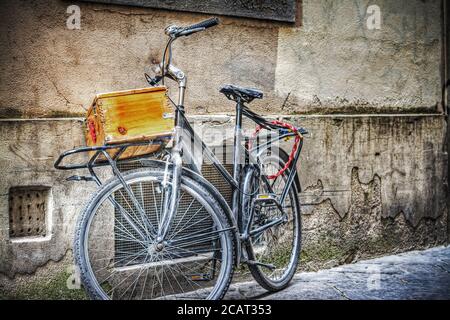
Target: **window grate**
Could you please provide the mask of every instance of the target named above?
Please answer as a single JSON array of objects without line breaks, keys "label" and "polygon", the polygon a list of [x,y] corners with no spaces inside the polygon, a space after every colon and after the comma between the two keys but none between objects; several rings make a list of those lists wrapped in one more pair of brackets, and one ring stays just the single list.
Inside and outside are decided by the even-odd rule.
[{"label": "window grate", "polygon": [[48,199],[50,188],[46,187],[32,186],[25,186],[21,187],[12,187],[9,191],[9,232],[10,238],[15,238],[35,236],[45,236],[47,231],[46,228],[46,213],[48,206]]}]

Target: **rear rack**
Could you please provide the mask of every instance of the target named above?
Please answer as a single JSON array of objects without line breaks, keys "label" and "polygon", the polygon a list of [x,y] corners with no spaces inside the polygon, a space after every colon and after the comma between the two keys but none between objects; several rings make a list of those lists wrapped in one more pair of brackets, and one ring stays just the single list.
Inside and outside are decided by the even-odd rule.
[{"label": "rear rack", "polygon": [[[143,141],[109,145],[90,147],[81,147],[68,150],[60,154],[58,158],[54,163],[54,167],[59,170],[69,170],[86,169],[89,171],[90,177],[73,176],[68,178],[68,180],[77,181],[94,181],[98,186],[103,185],[94,170],[94,168],[98,167],[111,166],[114,175],[122,177],[116,163],[121,160],[120,157],[128,147],[155,145],[161,146],[158,150],[153,153],[156,154],[163,148],[167,140],[163,140],[160,136],[158,139],[154,139]],[[64,159],[73,155],[88,152],[95,152],[89,159],[86,163],[65,164],[67,165],[62,164]],[[106,151],[116,149],[118,151],[112,156]],[[147,155],[132,158],[135,159],[146,157]],[[104,158],[100,159],[99,158],[102,154]]]}]

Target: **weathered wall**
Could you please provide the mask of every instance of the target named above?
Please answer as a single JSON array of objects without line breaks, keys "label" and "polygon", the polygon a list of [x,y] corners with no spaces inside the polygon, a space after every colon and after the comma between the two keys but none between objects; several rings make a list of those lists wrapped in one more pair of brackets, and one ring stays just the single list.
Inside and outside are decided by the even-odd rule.
[{"label": "weathered wall", "polygon": [[[66,182],[67,173],[53,170],[53,164],[59,151],[82,144],[82,130],[80,121],[39,120],[35,121],[21,120],[23,121],[0,121],[0,133],[2,138],[0,144],[0,168],[4,173],[0,180],[0,262],[0,272],[11,276],[17,271],[24,273],[32,273],[37,266],[45,264],[49,260],[59,261],[70,247],[72,241],[68,234],[73,234],[73,229],[76,217],[80,210],[80,199],[85,198],[92,189],[88,189]],[[29,185],[51,187],[51,196],[46,208],[51,208],[51,236],[44,239],[38,237],[24,242],[9,241],[9,189],[12,187]]]},{"label": "weathered wall", "polygon": [[[300,178],[303,190],[300,196],[303,207],[303,259],[302,268],[311,269],[353,261],[357,259],[416,248],[423,248],[445,243],[447,236],[447,211],[446,197],[448,193],[446,182],[447,155],[444,150],[446,126],[445,117],[437,115],[407,115],[394,117],[381,116],[322,116],[284,117],[286,119],[304,126],[311,130],[312,136],[306,139],[299,166]],[[34,289],[42,293],[42,286],[36,284],[35,279],[53,279],[48,273],[55,273],[55,266],[47,261],[62,261],[57,273],[59,288],[66,285],[59,277],[67,276],[66,266],[70,261],[66,254],[71,249],[75,221],[84,204],[95,189],[93,183],[79,182],[66,182],[65,178],[73,173],[53,170],[53,163],[58,154],[64,150],[81,144],[82,122],[76,119],[0,121],[0,167],[5,174],[0,181],[0,291],[8,291],[16,286],[33,296]],[[52,188],[51,236],[45,239],[36,239],[24,241],[10,241],[8,230],[8,193],[10,186],[31,185],[48,186]],[[192,118],[198,128],[213,126],[223,132],[232,127],[233,118],[229,116],[197,116]],[[24,277],[23,274],[33,274],[40,270],[34,277]],[[64,296],[72,296],[73,292],[69,290]]]},{"label": "weathered wall", "polygon": [[[308,128],[312,135],[306,139],[298,167],[303,192],[299,194],[302,205],[304,241],[306,260],[311,260],[316,267],[318,262],[331,260],[335,263],[350,262],[361,257],[436,245],[447,240],[448,191],[447,172],[448,157],[446,136],[447,126],[445,116],[439,115],[338,115],[280,116],[285,120]],[[227,115],[203,118],[196,117],[199,128],[201,122],[206,128],[210,126],[227,128],[228,138],[232,138],[233,119]]]},{"label": "weathered wall", "polygon": [[386,252],[395,252],[436,245],[446,241],[448,188],[447,181],[446,123],[444,116],[427,116],[402,115],[393,117],[389,116],[362,117],[354,116],[338,116],[299,118],[291,120],[312,129],[313,137],[305,141],[305,148],[299,168],[301,181],[304,191],[300,196],[303,207],[304,223],[303,227],[306,259],[315,263],[319,260],[327,261],[327,265],[354,261],[361,258]]},{"label": "weathered wall", "polygon": [[[233,106],[218,94],[218,87],[227,82],[256,87],[265,91],[266,99],[253,105],[255,109],[267,113],[274,113],[283,108],[283,113],[348,111],[361,113],[370,111],[391,112],[400,110],[433,112],[441,98],[439,69],[441,49],[440,1],[380,0],[369,2],[379,5],[382,13],[381,30],[368,30],[366,25],[368,1],[320,1],[304,0],[303,5],[303,25],[299,27],[279,23],[224,17],[221,25],[207,32],[178,40],[175,47],[175,63],[184,69],[189,78],[188,111],[199,114],[233,111]],[[72,114],[83,114],[95,93],[107,91],[146,86],[143,73],[159,61],[166,37],[163,33],[164,27],[172,23],[186,25],[208,17],[204,15],[71,1],[53,0],[41,1],[5,0],[0,3],[0,69],[0,117],[62,116]],[[66,7],[74,2],[81,7],[81,30],[69,30],[66,26]]]},{"label": "weathered wall", "polygon": [[[314,109],[339,112],[346,110],[361,113],[382,108],[384,112],[432,110],[441,99],[440,67],[441,45],[441,14],[440,1],[306,1],[303,9],[304,25],[300,28],[279,28],[277,63],[274,88],[277,94],[286,96],[290,93],[289,101],[293,102],[285,109],[293,112]],[[372,4],[380,5],[382,21],[380,30],[368,30],[366,26],[367,20],[366,8]]]},{"label": "weathered wall", "polygon": [[[309,128],[313,134],[306,141],[299,168],[304,191],[300,196],[303,204],[304,236],[303,268],[314,268],[353,261],[362,257],[437,245],[446,242],[448,229],[447,143],[445,139],[447,128],[445,116],[434,114],[441,99],[441,50],[440,1],[374,0],[369,3],[379,5],[382,11],[381,30],[367,30],[366,23],[368,1],[335,0],[303,0],[303,25],[299,27],[287,24],[223,16],[221,25],[208,32],[177,40],[174,62],[188,74],[187,111],[191,114],[203,115],[195,118],[199,125],[231,128],[233,120],[228,116],[211,116],[217,113],[232,113],[235,106],[218,93],[219,86],[228,82],[264,89],[265,99],[252,103],[252,109],[267,114],[288,114],[287,119]],[[64,180],[70,173],[54,171],[53,162],[61,151],[83,144],[80,119],[61,119],[71,115],[83,115],[95,93],[147,86],[142,74],[158,61],[165,42],[164,27],[172,23],[188,24],[204,19],[207,15],[58,0],[37,1],[3,0],[0,7],[0,119],[0,143],[0,296],[22,296],[17,291],[27,287],[27,296],[38,297],[46,294],[45,285],[30,280],[55,278],[57,289],[64,285],[65,265],[69,263],[74,224],[78,214],[94,188],[87,183],[75,184]],[[51,187],[51,233],[47,238],[12,242],[9,237],[9,191],[11,187],[26,185]],[[79,4],[82,16],[81,30],[68,30],[66,9],[69,4]],[[347,115],[320,115],[296,116],[304,113],[318,114],[343,113]]]}]

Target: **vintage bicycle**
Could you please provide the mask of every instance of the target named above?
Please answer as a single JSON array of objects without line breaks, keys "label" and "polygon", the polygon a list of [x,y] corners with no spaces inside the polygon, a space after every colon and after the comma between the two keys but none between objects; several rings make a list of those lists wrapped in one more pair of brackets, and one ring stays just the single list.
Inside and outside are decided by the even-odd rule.
[{"label": "vintage bicycle", "polygon": [[[55,168],[64,170],[87,169],[89,176],[73,176],[67,179],[78,181],[94,181],[99,187],[79,217],[75,231],[74,256],[84,287],[91,298],[98,299],[222,299],[232,281],[235,267],[246,264],[254,278],[264,288],[271,291],[281,290],[289,284],[297,268],[301,249],[301,220],[299,199],[300,185],[296,169],[306,129],[279,121],[270,121],[250,110],[248,104],[255,99],[262,99],[263,93],[259,90],[231,85],[223,86],[219,91],[236,104],[234,136],[232,173],[228,171],[192,128],[186,117],[184,102],[187,79],[185,73],[172,64],[172,44],[176,39],[202,31],[220,23],[216,17],[187,27],[171,26],[164,29],[169,38],[158,73],[154,78],[145,75],[150,85],[160,87],[166,77],[178,83],[178,102],[174,104],[174,129],[168,146],[161,137],[148,140],[77,148],[62,153],[55,163]],[[231,206],[213,185],[203,177],[190,145],[192,141],[199,144],[203,155],[218,171],[232,189],[232,201]],[[162,147],[153,156],[139,159],[140,168],[127,171],[120,170],[120,156],[129,148],[149,145]],[[81,164],[63,164],[65,157],[87,152],[91,155],[89,161]],[[255,132],[249,137],[244,135],[242,128],[243,117],[249,119],[257,125]],[[102,182],[96,170],[103,166],[110,167],[114,175],[109,181]],[[291,138],[295,141],[290,154],[276,143]],[[262,131],[277,133],[265,139],[259,139]]]}]

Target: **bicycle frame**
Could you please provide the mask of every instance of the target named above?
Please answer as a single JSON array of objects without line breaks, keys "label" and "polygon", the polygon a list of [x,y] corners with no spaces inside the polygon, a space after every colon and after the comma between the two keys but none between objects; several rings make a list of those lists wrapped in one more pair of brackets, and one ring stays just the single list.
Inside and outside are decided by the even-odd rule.
[{"label": "bicycle frame", "polygon": [[[240,179],[242,168],[240,161],[244,152],[246,157],[252,158],[252,152],[257,151],[262,152],[271,147],[271,144],[296,135],[295,133],[288,133],[274,138],[249,150],[241,148],[242,136],[242,120],[243,116],[242,112],[243,104],[239,102],[236,105],[236,115],[234,132],[233,157],[233,175],[231,175],[210,149],[198,136],[195,132],[182,111],[177,108],[176,112],[180,112],[179,118],[183,120],[183,129],[188,131],[193,136],[195,141],[201,141],[201,150],[206,157],[219,172],[224,179],[232,188],[233,194],[232,209],[234,220],[238,223],[237,230],[243,230],[242,234],[239,235],[239,239],[247,241],[249,237],[260,233],[269,228],[277,225],[283,223],[284,219],[282,217],[258,228],[250,232],[250,225],[246,225],[243,229],[239,224],[240,222],[238,217],[241,212],[239,212],[240,193],[242,186]],[[287,181],[280,196],[275,199],[281,209],[281,203],[283,203],[288,191],[295,179],[296,170],[290,170]],[[295,168],[302,148],[302,141],[299,146],[296,152],[290,168]],[[265,175],[261,175],[260,177],[268,188],[269,192],[273,193],[271,185],[268,179]],[[189,159],[193,157],[189,149],[183,149],[183,156],[186,154]],[[199,174],[201,174],[200,170],[194,166],[193,170]],[[249,217],[249,222],[254,217]],[[257,162],[258,158],[253,160]]]},{"label": "bicycle frame", "polygon": [[[163,69],[162,78],[167,77],[178,82],[179,93],[178,98],[178,103],[175,107],[175,131],[171,156],[171,160],[173,165],[172,180],[172,188],[169,203],[163,216],[160,230],[158,232],[157,241],[163,243],[176,213],[179,194],[181,174],[182,170],[182,156],[192,160],[193,156],[189,148],[183,148],[183,133],[185,129],[194,140],[201,142],[201,149],[202,153],[213,165],[232,188],[232,211],[233,217],[229,217],[231,221],[237,222],[237,225],[233,226],[236,233],[236,238],[239,242],[237,247],[240,248],[240,241],[248,241],[250,237],[261,233],[267,229],[281,224],[286,221],[286,214],[254,230],[250,231],[250,222],[243,226],[238,218],[241,213],[239,210],[240,193],[242,186],[240,179],[242,167],[240,160],[243,155],[242,140],[242,121],[245,111],[245,116],[256,122],[255,120],[261,121],[262,118],[250,112],[241,100],[237,100],[236,107],[233,153],[233,175],[230,174],[216,156],[195,132],[187,119],[185,115],[184,100],[187,80],[186,76],[182,71],[171,64],[171,45],[174,40],[172,37],[166,47],[162,64]],[[281,195],[275,199],[277,206],[284,212],[281,205],[284,201],[296,175],[296,166],[302,147],[302,141],[301,139],[290,167],[289,174]],[[245,156],[251,158],[254,151],[265,151],[273,143],[289,137],[294,137],[297,133],[289,132],[268,141],[262,145],[259,145],[250,150],[245,150]],[[267,187],[270,193],[274,193],[266,176],[261,175],[262,180]],[[196,173],[201,174],[199,168],[194,164],[193,169]],[[253,218],[254,210],[250,210],[251,215],[247,221],[251,221]],[[169,60],[167,63],[165,58],[167,50],[169,50]]]},{"label": "bicycle frame", "polygon": [[[169,184],[165,178],[162,185],[167,188],[171,184],[170,196],[166,198],[165,210],[162,215],[161,226],[155,236],[158,243],[163,245],[170,228],[178,207],[181,179],[183,171],[195,179],[202,179],[200,170],[192,160],[194,156],[189,148],[184,148],[183,139],[185,130],[195,142],[200,142],[202,154],[212,163],[232,189],[232,207],[230,208],[223,198],[220,199],[226,215],[231,223],[231,229],[235,234],[237,253],[237,263],[246,258],[241,256],[241,243],[247,241],[253,236],[260,234],[267,229],[285,223],[286,215],[281,205],[285,199],[297,173],[296,167],[302,147],[302,138],[300,141],[289,168],[289,174],[280,196],[276,195],[275,203],[282,213],[282,216],[250,231],[251,222],[255,211],[251,210],[246,225],[242,225],[239,217],[242,213],[240,209],[240,196],[246,182],[241,182],[241,174],[243,167],[240,161],[244,155],[258,171],[258,155],[270,148],[273,143],[290,137],[294,137],[298,134],[294,132],[287,132],[279,135],[249,150],[242,147],[242,123],[243,117],[248,118],[260,125],[271,125],[268,121],[248,109],[239,98],[236,102],[236,109],[233,152],[233,174],[231,175],[201,138],[197,135],[187,119],[185,113],[184,102],[187,79],[185,73],[171,64],[172,52],[171,46],[175,38],[170,37],[164,53],[160,80],[164,81],[165,77],[178,82],[178,102],[175,106],[175,128],[173,136],[173,146],[170,153],[170,167],[166,161],[166,176],[169,169],[172,170],[172,179]],[[104,166],[110,166],[114,175],[118,177],[134,204],[135,203],[141,214],[145,215],[137,200],[126,184],[117,166],[120,156],[128,147],[149,144],[163,144],[159,139],[146,141],[94,147],[83,147],[67,151],[61,154],[55,163],[55,168],[63,170],[88,169],[90,176],[86,177],[78,176],[72,176],[67,180],[86,181],[93,181],[101,187],[102,183],[95,172],[94,168]],[[61,165],[63,159],[68,156],[91,151],[96,151],[87,163],[74,165]],[[209,189],[212,195],[220,198],[219,193],[211,183],[205,179],[201,182],[209,184]],[[274,194],[268,178],[264,175],[259,175],[270,193]],[[193,165],[191,171],[183,167],[182,157],[186,157]],[[109,149],[119,149],[112,158],[108,153]],[[129,224],[141,235],[140,228],[133,223]],[[305,129],[299,128],[300,133],[307,133]],[[166,55],[169,51],[168,61],[166,63]],[[229,231],[227,230],[217,230],[217,232]],[[101,154],[104,160],[100,163]],[[163,165],[159,160],[158,165]],[[115,207],[118,205],[112,201]]]}]

